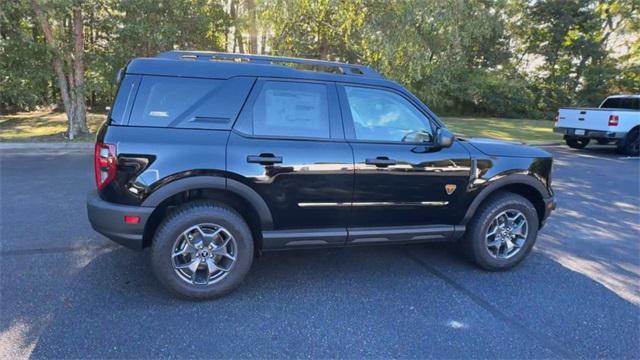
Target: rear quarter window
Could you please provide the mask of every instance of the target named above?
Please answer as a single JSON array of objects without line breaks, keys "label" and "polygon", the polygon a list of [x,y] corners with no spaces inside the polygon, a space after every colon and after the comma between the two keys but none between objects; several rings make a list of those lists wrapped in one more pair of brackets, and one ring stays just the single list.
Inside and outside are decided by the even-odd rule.
[{"label": "rear quarter window", "polygon": [[128,125],[139,126],[189,128],[228,129],[237,115],[255,79],[242,77],[225,80],[168,77],[158,76],[144,76],[140,83],[138,92]]},{"label": "rear quarter window", "polygon": [[128,116],[130,112],[140,79],[140,76],[134,75],[129,75],[124,77],[118,88],[117,94],[112,106],[112,109],[109,115],[109,121],[113,124],[119,125],[126,124],[128,120]]}]

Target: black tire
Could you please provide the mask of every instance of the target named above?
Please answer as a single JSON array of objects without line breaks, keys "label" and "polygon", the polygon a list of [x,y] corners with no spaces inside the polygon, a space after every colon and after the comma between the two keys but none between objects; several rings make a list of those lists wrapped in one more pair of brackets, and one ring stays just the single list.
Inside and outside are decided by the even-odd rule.
[{"label": "black tire", "polygon": [[[534,245],[536,240],[539,225],[539,221],[536,209],[528,200],[521,196],[513,193],[505,192],[501,192],[491,196],[482,204],[469,224],[462,242],[463,250],[470,260],[483,269],[491,271],[501,271],[509,269],[521,262],[528,254]],[[520,250],[511,257],[507,259],[499,259],[492,256],[486,242],[485,237],[489,227],[496,216],[507,210],[516,210],[522,213],[526,219],[528,224],[528,234]]]},{"label": "black tire", "polygon": [[617,150],[621,153],[630,156],[640,156],[640,128],[636,127],[636,128],[632,129],[619,144]]},{"label": "black tire", "polygon": [[589,138],[568,137],[567,137],[565,140],[567,145],[572,148],[578,149],[582,149],[586,147],[589,144],[590,140]]},{"label": "black tire", "polygon": [[[171,292],[182,297],[195,300],[210,299],[220,297],[234,290],[243,280],[249,271],[253,260],[254,252],[254,244],[250,229],[242,217],[234,210],[221,204],[208,201],[196,201],[180,206],[167,216],[159,226],[152,243],[151,258],[153,270],[160,283]],[[214,223],[223,227],[235,238],[237,249],[233,266],[226,276],[212,284],[193,284],[189,283],[179,276],[174,269],[172,258],[173,248],[177,238],[186,230],[191,227],[202,223]]]}]

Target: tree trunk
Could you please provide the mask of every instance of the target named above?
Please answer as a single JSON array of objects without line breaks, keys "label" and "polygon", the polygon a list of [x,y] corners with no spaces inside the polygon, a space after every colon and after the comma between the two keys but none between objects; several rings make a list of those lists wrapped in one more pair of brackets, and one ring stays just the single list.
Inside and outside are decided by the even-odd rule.
[{"label": "tree trunk", "polygon": [[231,26],[229,26],[225,34],[227,41],[227,52],[235,52],[236,48],[235,23],[236,19],[235,0],[228,0],[227,4],[228,8],[229,14],[234,24],[233,31]]},{"label": "tree trunk", "polygon": [[235,52],[237,44],[238,53],[245,53],[244,45],[240,27],[240,23],[239,18],[240,17],[239,10],[239,2],[236,0],[230,0],[230,15],[233,21],[234,27],[233,41],[234,41],[233,51]]},{"label": "tree trunk", "polygon": [[81,7],[77,7],[73,9],[73,24],[74,42],[73,61],[74,83],[72,85],[75,104],[76,116],[73,123],[73,131],[74,135],[88,133],[86,121],[86,102],[84,94],[84,27],[83,29],[84,21]]},{"label": "tree trunk", "polygon": [[241,32],[236,28],[236,36],[239,52],[240,53],[245,53],[245,51],[242,36]]},{"label": "tree trunk", "polygon": [[266,30],[263,30],[261,37],[260,50],[260,54],[265,54],[266,50],[267,37]]},{"label": "tree trunk", "polygon": [[[73,118],[72,100],[71,99],[67,82],[67,78],[64,72],[63,63],[59,53],[53,54],[52,62],[56,75],[61,96],[69,124],[69,128],[72,128]],[[37,0],[32,0],[31,2],[34,11],[44,33],[45,39],[49,46],[56,48],[51,28],[47,18],[43,12]],[[73,139],[73,133],[69,131],[69,138]]]},{"label": "tree trunk", "polygon": [[254,54],[258,54],[258,40],[257,19],[255,5],[255,0],[246,0],[245,4],[247,9],[246,9],[249,17],[249,21],[250,53]]}]

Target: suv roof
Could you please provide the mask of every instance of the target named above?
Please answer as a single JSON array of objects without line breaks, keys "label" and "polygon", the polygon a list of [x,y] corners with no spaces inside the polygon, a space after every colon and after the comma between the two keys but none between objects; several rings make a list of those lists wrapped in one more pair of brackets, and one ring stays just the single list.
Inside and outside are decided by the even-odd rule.
[{"label": "suv roof", "polygon": [[387,86],[395,83],[387,79],[371,68],[366,66],[327,61],[297,58],[242,54],[196,51],[169,51],[152,58],[135,58],[128,64],[126,72],[130,74],[174,76],[226,79],[237,76],[254,76],[333,81],[375,84],[385,83]]}]

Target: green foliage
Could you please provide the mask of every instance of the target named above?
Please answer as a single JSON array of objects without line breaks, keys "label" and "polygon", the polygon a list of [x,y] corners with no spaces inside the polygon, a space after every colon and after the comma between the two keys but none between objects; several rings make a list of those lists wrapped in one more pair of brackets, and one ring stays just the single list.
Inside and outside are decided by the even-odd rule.
[{"label": "green foliage", "polygon": [[3,108],[30,109],[38,105],[51,103],[53,95],[48,92],[49,82],[53,76],[53,71],[47,66],[42,66],[43,62],[50,62],[50,54],[40,39],[41,35],[35,25],[31,23],[29,18],[25,18],[21,15],[29,11],[28,4],[8,1],[0,3],[0,112]]},{"label": "green foliage", "polygon": [[[596,105],[608,94],[622,92],[640,92],[640,5],[637,0],[213,0],[92,0],[81,2],[85,19],[86,94],[92,105],[107,105],[113,97],[115,73],[130,59],[139,56],[150,56],[172,49],[193,49],[223,51],[257,51],[279,55],[297,56],[368,64],[390,78],[406,86],[437,112],[447,114],[477,114],[512,117],[551,118],[558,107],[572,105]],[[54,75],[50,65],[54,53],[45,45],[28,0],[0,1],[0,110],[26,109],[58,102]],[[38,0],[45,6],[59,36],[65,36],[69,28],[69,6],[77,0]]]},{"label": "green foliage", "polygon": [[[615,60],[612,56],[610,43],[614,37],[638,37],[637,26],[639,19],[640,4],[635,0],[542,0],[520,8],[522,15],[514,32],[524,43],[524,53],[539,56],[544,60],[535,70],[536,75],[531,78],[539,106],[543,112],[551,112],[558,108],[569,104],[594,106],[599,104],[606,95],[621,90],[638,93],[640,88],[628,79],[630,57],[624,55]],[[620,88],[620,82],[627,85]]]},{"label": "green foliage", "polygon": [[281,55],[298,56],[333,60],[357,62],[359,57],[358,41],[361,35],[367,10],[363,5],[363,1],[357,0],[303,0],[297,1],[276,0],[263,3],[261,16],[271,25],[271,30],[274,34],[270,44],[274,52]]},{"label": "green foliage", "polygon": [[231,21],[219,2],[208,0],[141,0],[131,1],[109,0],[91,9],[91,18],[103,28],[97,30],[95,40],[90,44],[91,48],[87,77],[89,90],[98,93],[98,103],[109,103],[114,91],[114,79],[119,69],[125,66],[131,58],[138,57],[154,56],[161,52],[176,49],[192,49],[218,51],[224,50],[224,38]]}]

